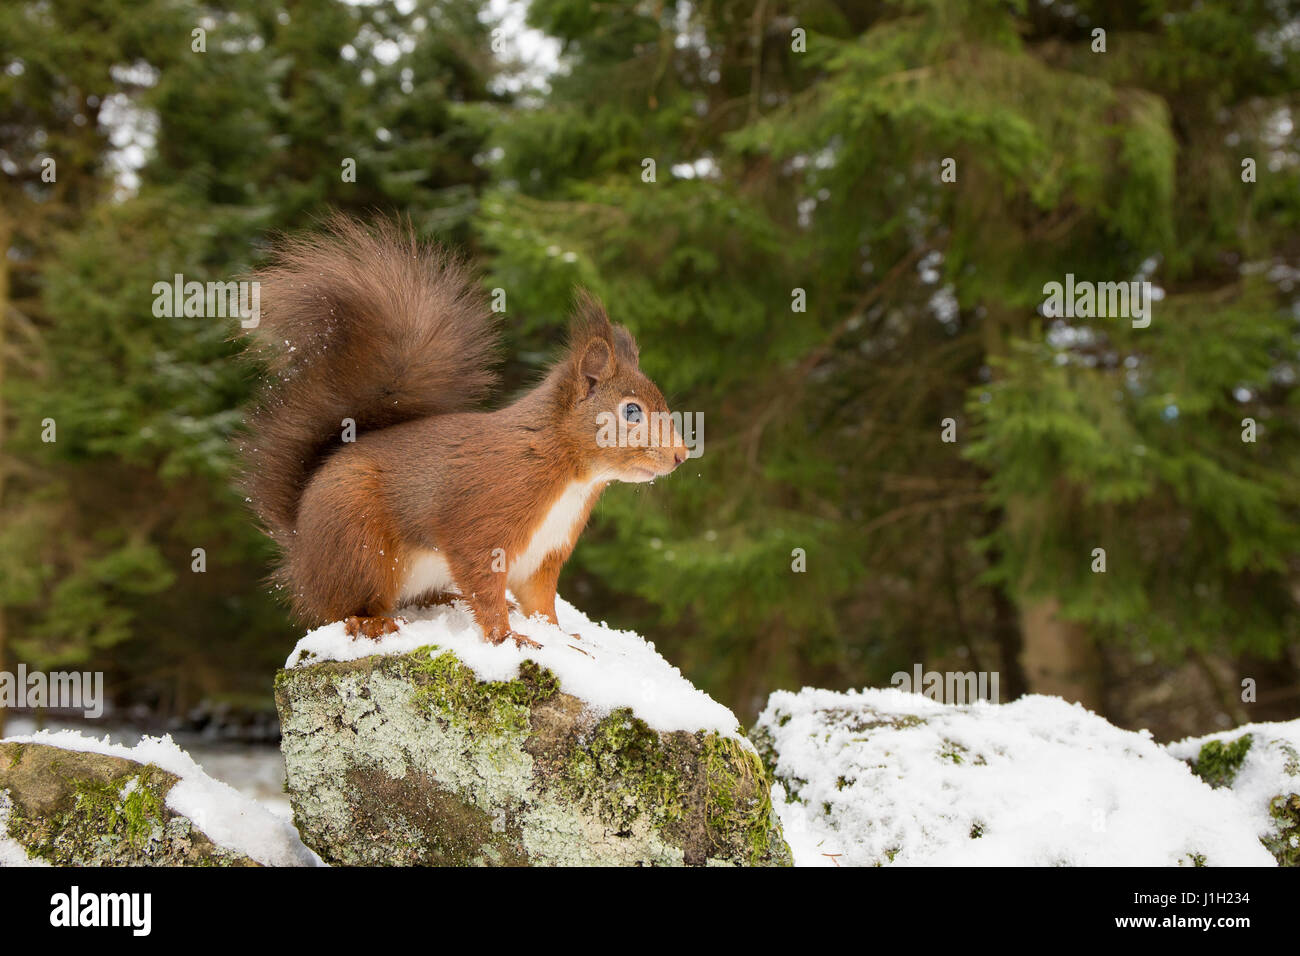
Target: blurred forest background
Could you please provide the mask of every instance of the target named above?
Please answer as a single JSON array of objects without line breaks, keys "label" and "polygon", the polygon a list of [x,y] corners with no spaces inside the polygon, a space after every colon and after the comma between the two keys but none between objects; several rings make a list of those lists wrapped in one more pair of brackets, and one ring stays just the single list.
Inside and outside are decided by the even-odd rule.
[{"label": "blurred forest background", "polygon": [[[1160,738],[1300,714],[1300,146],[1300,3],[1295,0],[745,0],[543,0],[485,5],[457,0],[9,0],[0,7],[0,597],[0,668],[105,669],[113,699],[166,717],[212,706],[269,710],[272,678],[296,636],[263,583],[270,553],[232,484],[232,441],[254,381],[224,320],[154,317],[152,285],[173,277],[226,282],[262,262],[274,232],[305,230],[325,210],[408,215],[422,233],[465,250],[506,294],[507,382],[526,386],[560,343],[573,286],[588,285],[640,339],[644,365],[677,409],[704,414],[704,456],[653,487],[611,487],[563,576],[560,592],[596,618],[641,631],[690,678],[750,721],[773,688],[884,686],[899,669],[999,671],[1003,700],[1027,691],[1061,693]],[[1043,284],[1070,274],[1096,282],[1148,279],[1163,292],[1146,330],[1121,319],[1044,319]],[[554,63],[524,67],[524,46],[554,51]]]}]

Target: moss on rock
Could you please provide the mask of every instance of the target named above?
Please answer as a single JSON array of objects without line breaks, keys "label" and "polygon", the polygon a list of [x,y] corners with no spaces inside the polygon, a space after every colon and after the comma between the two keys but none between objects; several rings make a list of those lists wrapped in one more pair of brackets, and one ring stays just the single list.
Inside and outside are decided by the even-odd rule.
[{"label": "moss on rock", "polygon": [[132,866],[151,865],[257,865],[247,857],[217,846],[188,819],[166,807],[166,797],[179,778],[166,771],[119,757],[74,751],[41,744],[0,743],[0,792],[5,793],[7,834],[21,845],[29,856],[58,865]]},{"label": "moss on rock", "polygon": [[1230,787],[1241,768],[1253,743],[1253,736],[1245,733],[1243,736],[1226,744],[1218,740],[1207,741],[1201,748],[1196,759],[1192,764],[1192,771],[1212,787]]},{"label": "moss on rock", "polygon": [[1269,806],[1269,814],[1275,825],[1275,829],[1261,838],[1265,846],[1276,858],[1280,866],[1300,866],[1300,794],[1290,793],[1274,797]]},{"label": "moss on rock", "polygon": [[276,683],[291,801],[303,840],[330,862],[348,864],[513,865],[615,864],[619,865],[788,864],[791,860],[771,807],[767,777],[757,756],[740,741],[713,733],[656,732],[627,709],[596,716],[579,699],[563,692],[551,673],[527,661],[514,681],[483,682],[451,653],[431,646],[406,655],[314,664],[281,673]]}]

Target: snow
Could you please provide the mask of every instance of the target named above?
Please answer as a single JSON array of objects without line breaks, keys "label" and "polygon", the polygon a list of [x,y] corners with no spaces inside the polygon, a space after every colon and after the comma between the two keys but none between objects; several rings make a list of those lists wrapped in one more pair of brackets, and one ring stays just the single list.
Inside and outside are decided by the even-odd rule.
[{"label": "snow", "polygon": [[1247,724],[1232,730],[1194,738],[1189,738],[1167,745],[1168,752],[1180,760],[1195,760],[1204,744],[1214,739],[1226,744],[1248,734],[1254,738],[1240,768],[1226,792],[1235,798],[1258,836],[1273,834],[1277,824],[1269,814],[1269,804],[1274,796],[1300,791],[1300,719],[1284,722]]},{"label": "snow", "polygon": [[811,814],[798,812],[796,804],[787,804],[787,792],[781,783],[774,781],[772,785],[771,799],[782,825],[783,834],[787,844],[790,848],[795,867],[837,867],[840,855],[837,851],[841,843],[832,835],[831,844],[827,845],[827,834],[821,831]]},{"label": "snow", "polygon": [[777,776],[799,801],[787,803],[782,792],[772,798],[798,865],[1190,865],[1198,854],[1210,865],[1276,865],[1258,839],[1256,821],[1232,794],[1210,788],[1146,732],[1124,731],[1080,706],[1054,697],[1028,696],[1003,706],[982,701],[954,707],[894,689],[843,693],[807,688],[800,692],[774,692],[758,722],[774,748]]},{"label": "snow", "polygon": [[429,645],[452,652],[483,681],[502,681],[517,678],[521,661],[529,658],[554,673],[563,691],[583,700],[594,714],[603,715],[625,706],[656,731],[712,731],[746,742],[734,713],[697,688],[638,634],[595,623],[563,599],[557,599],[558,628],[540,617],[526,618],[517,612],[510,613],[511,628],[543,645],[541,649],[517,648],[510,640],[496,647],[484,641],[465,601],[423,609],[403,609],[400,629],[377,640],[348,637],[341,621],[312,630],[299,641],[285,664],[290,668],[325,661],[350,661],[376,655],[401,655]]},{"label": "snow", "polygon": [[[302,843],[291,822],[281,817],[227,785],[209,777],[198,764],[167,735],[162,737],[144,737],[135,747],[114,743],[107,737],[97,740],[72,730],[59,730],[4,738],[5,742],[41,744],[73,751],[109,755],[155,766],[180,778],[167,795],[166,804],[171,810],[188,818],[216,844],[269,866],[301,866],[322,865],[320,859]],[[5,851],[0,843],[0,855]]]}]

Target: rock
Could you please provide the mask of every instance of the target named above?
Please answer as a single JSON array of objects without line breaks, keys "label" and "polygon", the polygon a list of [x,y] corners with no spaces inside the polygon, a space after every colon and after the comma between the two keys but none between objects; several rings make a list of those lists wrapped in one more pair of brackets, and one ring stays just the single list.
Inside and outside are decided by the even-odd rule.
[{"label": "rock", "polygon": [[1054,697],[1028,696],[1009,704],[947,705],[892,689],[844,693],[807,689],[799,693],[774,692],[752,735],[773,777],[775,805],[798,865],[1274,865],[1257,836],[1256,824],[1229,792],[1209,787],[1147,734],[1121,730],[1078,705]]},{"label": "rock", "polygon": [[38,744],[0,743],[0,812],[6,816],[6,833],[23,848],[28,857],[59,865],[93,866],[192,865],[247,866],[257,864],[246,856],[218,847],[186,817],[166,807],[166,797],[180,778],[153,766],[103,754],[75,752]]},{"label": "rock", "polygon": [[[444,645],[346,661],[314,661],[282,671],[275,682],[290,796],[301,838],[329,863],[364,865],[576,865],[789,864],[790,857],[771,807],[768,782],[756,753],[744,738],[716,731],[655,731],[629,707],[601,711],[564,688],[550,670],[523,658],[511,679],[485,680]],[[604,655],[608,646],[584,641],[583,656]],[[500,661],[516,651],[501,647]],[[309,657],[299,649],[290,660]]]},{"label": "rock", "polygon": [[237,866],[315,864],[320,861],[299,841],[291,826],[248,798],[207,776],[169,737],[144,739],[135,747],[126,747],[64,731],[0,740],[0,864],[43,863],[78,866]]},{"label": "rock", "polygon": [[1196,738],[1190,738],[1168,745],[1170,753],[1186,762],[1194,773],[1212,787],[1226,789],[1237,799],[1263,845],[1281,866],[1300,866],[1300,719],[1287,722],[1250,724],[1233,730]]}]

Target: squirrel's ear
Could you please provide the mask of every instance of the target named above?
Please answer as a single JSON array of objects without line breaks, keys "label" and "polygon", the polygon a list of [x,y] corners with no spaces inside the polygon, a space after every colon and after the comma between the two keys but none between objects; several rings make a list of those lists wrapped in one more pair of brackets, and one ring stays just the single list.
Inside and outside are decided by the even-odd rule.
[{"label": "squirrel's ear", "polygon": [[609,345],[603,339],[593,338],[586,345],[578,363],[578,368],[582,390],[581,394],[585,397],[590,397],[599,382],[607,377],[613,371],[613,357]]}]

